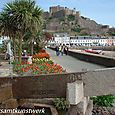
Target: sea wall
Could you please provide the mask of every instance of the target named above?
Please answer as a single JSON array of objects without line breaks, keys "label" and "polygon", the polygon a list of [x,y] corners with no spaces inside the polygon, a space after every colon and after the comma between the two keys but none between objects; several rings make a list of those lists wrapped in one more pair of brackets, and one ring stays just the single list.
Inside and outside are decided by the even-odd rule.
[{"label": "sea wall", "polygon": [[[115,51],[115,46],[90,46],[91,49],[97,50],[110,51]],[[72,48],[73,50],[73,48],[76,49],[81,50],[88,49],[90,47],[88,46],[77,46]]]},{"label": "sea wall", "polygon": [[69,55],[81,60],[93,63],[106,66],[107,67],[115,67],[115,58],[101,55],[97,54],[93,54],[82,52],[69,51],[68,55],[69,53]]}]

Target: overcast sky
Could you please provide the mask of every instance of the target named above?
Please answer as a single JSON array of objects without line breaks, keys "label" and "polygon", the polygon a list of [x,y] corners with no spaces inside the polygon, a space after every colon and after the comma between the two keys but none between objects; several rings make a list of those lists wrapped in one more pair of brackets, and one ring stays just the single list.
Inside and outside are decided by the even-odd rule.
[{"label": "overcast sky", "polygon": [[[76,11],[80,11],[80,13],[81,15],[89,18],[94,20],[98,23],[100,24],[104,24],[108,25],[113,26],[115,27],[115,0],[35,0],[37,5],[41,7],[44,11],[48,11],[50,6],[54,6],[58,5],[66,7],[71,8],[71,9],[76,8]],[[0,0],[0,12],[4,6],[4,4],[7,4],[5,3],[9,2],[13,0]]]}]

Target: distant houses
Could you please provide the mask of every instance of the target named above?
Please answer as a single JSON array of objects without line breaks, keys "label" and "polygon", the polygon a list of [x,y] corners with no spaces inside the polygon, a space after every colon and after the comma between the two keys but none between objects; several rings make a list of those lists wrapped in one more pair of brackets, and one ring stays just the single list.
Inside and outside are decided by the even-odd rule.
[{"label": "distant houses", "polygon": [[68,47],[73,46],[108,46],[115,45],[115,38],[111,37],[107,37],[103,36],[99,37],[101,36],[70,36],[66,33],[55,33],[53,37],[49,42],[50,45],[55,45],[64,44],[70,46]]}]

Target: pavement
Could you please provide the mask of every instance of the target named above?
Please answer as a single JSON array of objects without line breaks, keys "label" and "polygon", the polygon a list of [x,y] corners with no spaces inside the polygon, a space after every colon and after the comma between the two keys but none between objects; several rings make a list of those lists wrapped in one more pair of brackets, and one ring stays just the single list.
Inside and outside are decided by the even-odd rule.
[{"label": "pavement", "polygon": [[13,68],[11,63],[10,65],[8,61],[3,61],[1,62],[0,63],[1,63],[0,68],[0,77],[4,77],[9,76],[13,74],[13,69],[11,68]]},{"label": "pavement", "polygon": [[67,72],[79,72],[88,70],[92,70],[106,68],[103,66],[99,65],[87,62],[79,60],[73,57],[66,55],[68,56],[64,55],[63,56],[59,55],[61,56],[56,56],[56,55],[55,51],[54,51],[50,49],[45,50],[48,52],[51,57],[52,60],[56,63],[60,65],[65,69],[66,69]]}]

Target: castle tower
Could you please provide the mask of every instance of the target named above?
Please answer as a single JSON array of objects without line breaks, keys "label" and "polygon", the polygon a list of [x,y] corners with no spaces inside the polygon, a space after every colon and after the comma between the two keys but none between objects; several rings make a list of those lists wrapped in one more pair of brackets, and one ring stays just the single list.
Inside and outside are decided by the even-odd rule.
[{"label": "castle tower", "polygon": [[61,10],[64,10],[64,7],[60,7],[60,5],[56,6],[53,6],[49,8],[50,13],[52,14]]}]

